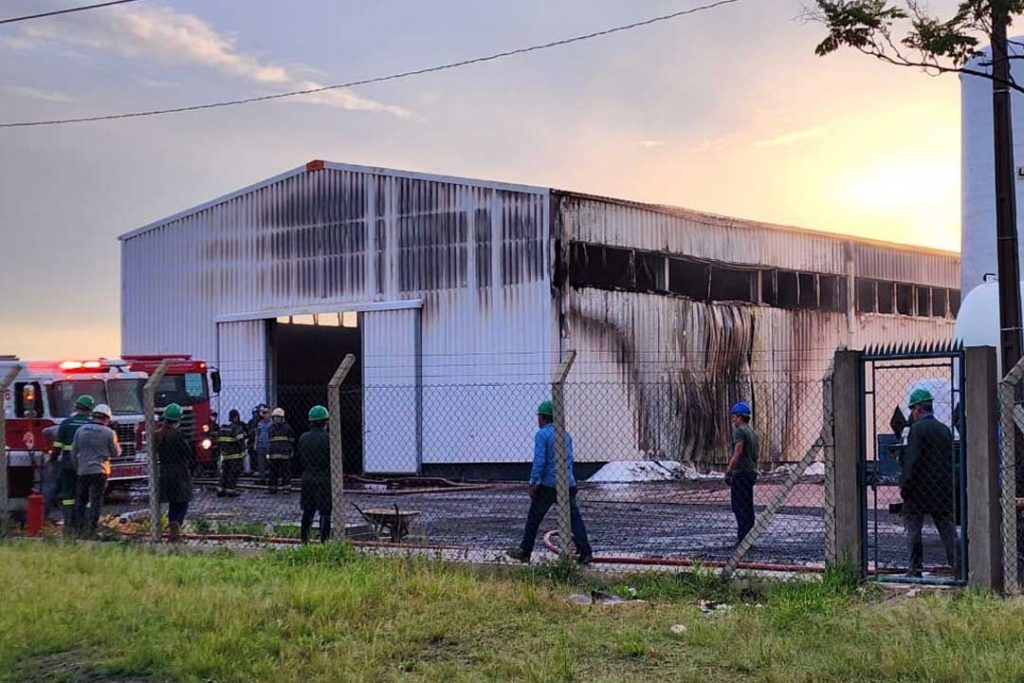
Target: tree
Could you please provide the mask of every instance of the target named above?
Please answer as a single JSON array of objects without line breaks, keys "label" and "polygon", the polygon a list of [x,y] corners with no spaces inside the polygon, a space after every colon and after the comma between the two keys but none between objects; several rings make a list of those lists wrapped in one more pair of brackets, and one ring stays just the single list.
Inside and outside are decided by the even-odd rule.
[{"label": "tree", "polygon": [[[807,12],[809,18],[825,25],[830,33],[816,48],[815,53],[822,57],[847,46],[893,65],[921,69],[930,74],[963,73],[1001,82],[985,64],[969,64],[970,60],[983,54],[978,47],[989,42],[994,28],[993,17],[1002,16],[1009,19],[1024,13],[1024,0],[962,0],[953,16],[943,19],[933,16],[920,0],[903,0],[897,3],[886,0],[815,0],[815,7]],[[1015,83],[1011,76],[1004,82],[1009,88],[1024,93],[1024,87]],[[1014,46],[1024,49],[1024,43],[1009,41]],[[1023,57],[1011,55],[1009,59],[1019,59]]]}]

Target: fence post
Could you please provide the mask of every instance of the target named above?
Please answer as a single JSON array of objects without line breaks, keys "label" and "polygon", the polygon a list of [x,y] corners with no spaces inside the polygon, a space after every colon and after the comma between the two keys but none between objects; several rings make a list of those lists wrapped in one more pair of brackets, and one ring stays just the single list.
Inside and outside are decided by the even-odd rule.
[{"label": "fence post", "polygon": [[827,565],[833,566],[843,561],[852,561],[862,565],[864,548],[862,543],[863,515],[859,484],[861,461],[864,455],[865,441],[864,427],[861,419],[863,384],[861,377],[861,351],[840,350],[835,355],[833,383],[833,412],[838,418],[833,421],[833,448],[831,461],[826,461],[826,519],[831,519],[831,530],[826,542],[828,550]]},{"label": "fence post", "polygon": [[997,444],[998,407],[997,396],[993,389],[997,384],[997,375],[995,349],[991,347],[966,348],[964,377],[966,381],[964,402],[966,422],[966,460],[965,464],[967,512],[966,539],[968,555],[967,578],[970,585],[994,591],[1002,590],[1002,579],[998,472],[999,454]]},{"label": "fence post", "polygon": [[145,444],[148,456],[149,482],[149,493],[151,528],[151,540],[155,543],[159,543],[162,538],[162,518],[160,501],[159,468],[159,462],[155,447],[156,416],[155,411],[155,392],[167,370],[168,363],[165,359],[157,367],[144,386],[143,391],[146,439]]},{"label": "fence post", "polygon": [[0,381],[0,456],[0,506],[0,537],[7,535],[10,516],[7,461],[8,463],[6,440],[6,393],[8,388],[21,369],[21,365],[16,363],[8,368]]},{"label": "fence post", "polygon": [[573,551],[570,510],[570,493],[565,421],[564,383],[576,357],[576,350],[569,350],[564,358],[552,382],[553,419],[555,432],[556,470],[556,492],[558,508],[558,531],[560,555],[561,559],[569,559]]},{"label": "fence post", "polygon": [[1020,594],[1018,571],[1018,518],[1016,488],[1016,431],[1017,427],[1016,414],[1016,389],[1024,374],[1024,359],[1021,359],[1006,375],[999,385],[1000,400],[1001,467],[1002,538],[1004,591],[1009,594]]},{"label": "fence post", "polygon": [[343,449],[341,430],[341,413],[340,388],[356,360],[354,355],[347,354],[334,374],[328,385],[330,459],[331,465],[332,539],[339,539],[345,537],[347,516],[344,504],[344,472]]}]

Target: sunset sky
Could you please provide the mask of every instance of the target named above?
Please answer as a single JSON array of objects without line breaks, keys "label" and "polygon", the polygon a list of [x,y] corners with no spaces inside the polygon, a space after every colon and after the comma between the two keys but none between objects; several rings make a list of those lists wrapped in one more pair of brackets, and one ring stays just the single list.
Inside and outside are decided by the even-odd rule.
[{"label": "sunset sky", "polygon": [[[812,54],[823,28],[798,20],[806,0],[748,0],[734,5],[592,41],[411,79],[307,98],[162,117],[45,128],[0,130],[0,223],[4,256],[0,351],[30,358],[116,355],[119,351],[119,233],[317,158],[539,185],[677,205],[740,217],[949,249],[959,248],[960,137],[959,82],[884,65],[852,52],[820,59]],[[244,97],[382,75],[564,38],[702,4],[699,0],[516,2],[429,0],[373,3],[336,0],[144,0],[117,7],[0,27],[0,121],[86,116]],[[80,0],[4,0],[0,17],[84,3]],[[946,12],[956,0],[932,0],[933,11]]]}]

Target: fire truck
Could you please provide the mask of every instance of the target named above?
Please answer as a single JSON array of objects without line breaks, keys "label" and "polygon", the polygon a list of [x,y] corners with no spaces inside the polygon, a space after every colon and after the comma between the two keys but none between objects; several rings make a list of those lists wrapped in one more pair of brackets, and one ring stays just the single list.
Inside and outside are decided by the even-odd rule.
[{"label": "fire truck", "polygon": [[197,468],[208,471],[216,471],[217,459],[214,447],[217,427],[211,416],[211,387],[214,394],[220,393],[220,376],[218,371],[202,360],[194,359],[189,354],[152,354],[148,355],[124,355],[123,359],[131,372],[142,372],[151,376],[163,360],[168,362],[167,370],[155,392],[155,406],[159,415],[169,403],[178,403],[183,409],[183,417],[180,427],[195,450]]},{"label": "fire truck", "polygon": [[145,373],[131,371],[124,362],[109,359],[54,361],[19,361],[13,357],[4,357],[0,362],[0,375],[16,363],[22,367],[5,393],[6,443],[8,458],[8,487],[12,509],[23,509],[30,493],[34,490],[41,491],[42,480],[52,447],[52,428],[74,412],[74,401],[79,395],[90,394],[97,404],[104,403],[110,406],[114,417],[110,425],[117,433],[121,448],[121,457],[112,462],[110,482],[115,484],[148,478],[148,457],[143,451],[144,422],[142,392],[147,377]]}]

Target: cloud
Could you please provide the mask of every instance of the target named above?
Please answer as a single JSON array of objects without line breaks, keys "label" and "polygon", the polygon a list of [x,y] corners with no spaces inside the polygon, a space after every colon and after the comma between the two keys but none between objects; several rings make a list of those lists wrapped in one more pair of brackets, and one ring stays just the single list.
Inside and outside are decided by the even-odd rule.
[{"label": "cloud", "polygon": [[634,143],[645,149],[653,149],[665,146],[667,143],[662,140],[639,140]]},{"label": "cloud", "polygon": [[26,98],[58,103],[76,102],[76,98],[61,92],[46,90],[28,86],[4,86],[3,90],[14,95]]},{"label": "cloud", "polygon": [[[322,87],[320,83],[308,80],[310,69],[297,65],[277,64],[238,50],[236,36],[221,33],[196,15],[178,12],[166,7],[139,5],[134,7],[111,8],[102,12],[86,13],[71,20],[38,21],[27,24],[14,44],[21,49],[28,49],[27,43],[56,43],[112,52],[131,59],[145,58],[166,65],[190,66],[211,69],[229,77],[250,82],[272,92]],[[385,104],[359,95],[349,90],[343,89],[302,97],[304,101],[346,110],[379,112],[408,118],[411,114],[402,107]]]},{"label": "cloud", "polygon": [[829,128],[826,126],[816,126],[807,129],[779,135],[752,143],[752,147],[757,148],[766,148],[773,147],[788,146],[809,140],[823,137],[829,133]]}]

